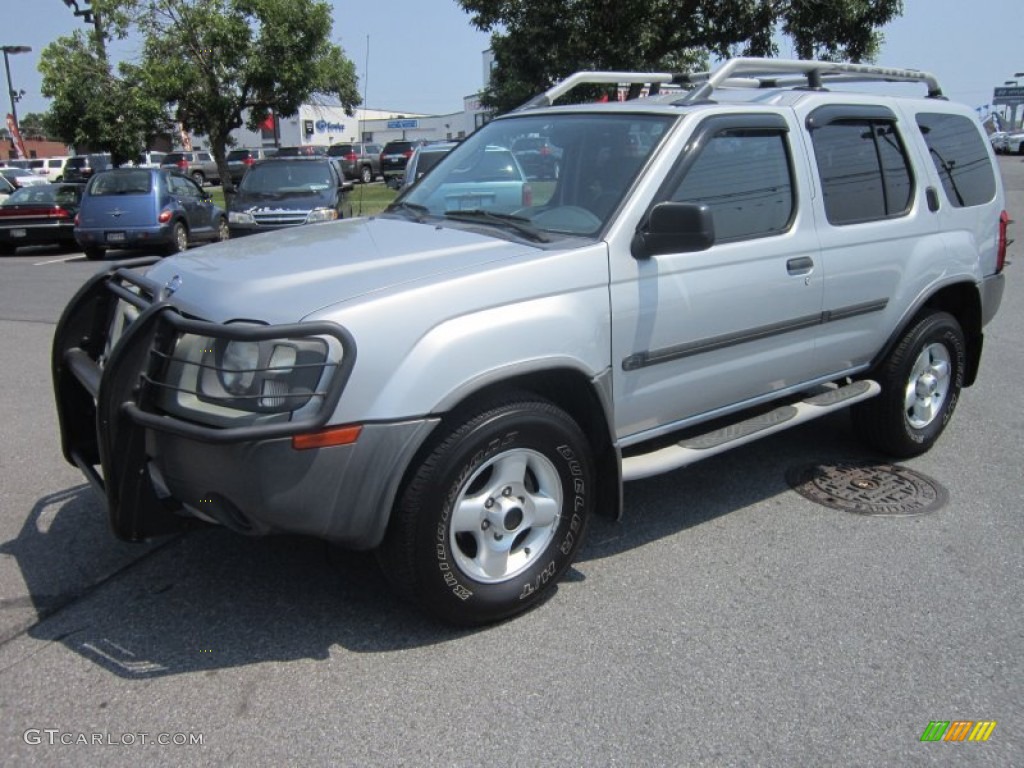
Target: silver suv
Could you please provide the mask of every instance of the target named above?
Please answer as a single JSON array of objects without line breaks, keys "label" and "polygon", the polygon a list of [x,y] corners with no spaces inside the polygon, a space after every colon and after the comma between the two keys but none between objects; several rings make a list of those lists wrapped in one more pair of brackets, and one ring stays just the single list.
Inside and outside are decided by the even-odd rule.
[{"label": "silver suv", "polygon": [[[202,255],[113,265],[87,283],[66,309],[55,334],[54,375],[65,456],[104,490],[113,529],[123,539],[138,540],[206,522],[254,535],[289,530],[376,552],[386,574],[402,593],[445,621],[478,625],[515,614],[541,601],[574,560],[593,514],[621,515],[621,482],[663,473],[848,406],[867,445],[900,458],[920,454],[935,443],[979,370],[984,327],[1001,304],[1008,218],[993,154],[972,108],[946,102],[934,76],[916,71],[817,62],[738,59],[698,75],[580,73],[482,128],[452,150],[383,214],[204,247]],[[513,182],[501,160],[524,137],[543,136],[560,161],[555,177]],[[644,84],[654,95],[626,103],[550,105],[576,84]],[[823,89],[860,80],[905,80],[927,89],[921,98]]]},{"label": "silver suv", "polygon": [[175,151],[165,155],[160,162],[160,167],[175,170],[183,175],[189,176],[195,183],[201,187],[208,183],[213,184],[220,184],[220,173],[213,157],[208,151]]}]

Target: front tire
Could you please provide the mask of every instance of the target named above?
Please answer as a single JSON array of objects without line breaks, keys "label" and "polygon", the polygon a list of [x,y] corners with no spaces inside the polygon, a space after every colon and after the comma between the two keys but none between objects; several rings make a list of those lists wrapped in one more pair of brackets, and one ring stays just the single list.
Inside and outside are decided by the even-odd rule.
[{"label": "front tire", "polygon": [[361,183],[366,184],[370,184],[373,180],[373,175],[371,167],[367,166],[363,166],[361,169],[360,174]]},{"label": "front tire", "polygon": [[216,241],[221,242],[227,241],[230,237],[230,229],[226,218],[221,217],[218,221]]},{"label": "front tire", "polygon": [[499,620],[529,609],[550,595],[580,547],[594,502],[593,467],[588,442],[577,424],[557,406],[524,395],[469,414],[444,431],[412,476],[398,501],[378,557],[385,573],[400,592],[437,617],[454,624],[477,625]]},{"label": "front tire", "polygon": [[934,311],[920,316],[904,335],[875,372],[882,390],[879,396],[853,406],[851,410],[855,429],[863,441],[876,450],[901,458],[907,458],[922,454],[932,447],[950,420],[957,404],[963,383],[966,355],[966,346],[962,329],[956,319],[946,312]]}]

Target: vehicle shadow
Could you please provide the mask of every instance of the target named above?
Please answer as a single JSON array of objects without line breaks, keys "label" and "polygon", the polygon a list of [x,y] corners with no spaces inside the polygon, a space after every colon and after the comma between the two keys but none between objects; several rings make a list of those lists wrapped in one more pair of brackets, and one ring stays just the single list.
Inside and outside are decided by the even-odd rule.
[{"label": "vehicle shadow", "polygon": [[[447,642],[481,630],[458,629],[439,624],[393,595],[371,553],[346,551],[313,539],[287,536],[254,539],[212,528],[149,544],[143,555],[117,566],[124,549],[140,546],[114,543],[88,489],[76,488],[39,500],[17,539],[0,545],[0,552],[13,556],[21,568],[34,609],[43,620],[28,629],[29,637],[62,644],[120,677],[135,679],[223,669],[269,661],[328,658],[335,645],[359,654],[389,652]],[[840,414],[765,440],[683,470],[627,485],[624,521],[594,520],[588,540],[565,581],[585,581],[586,563],[640,547],[740,509],[789,493],[784,477],[787,467],[823,460],[865,457]],[[115,569],[87,588],[68,588],[53,574],[55,557],[66,557],[69,551],[110,561]]]}]

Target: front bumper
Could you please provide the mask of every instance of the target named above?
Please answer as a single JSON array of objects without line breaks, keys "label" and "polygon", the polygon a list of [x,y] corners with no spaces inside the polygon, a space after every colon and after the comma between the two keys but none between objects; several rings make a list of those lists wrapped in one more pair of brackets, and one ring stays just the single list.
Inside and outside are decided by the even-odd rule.
[{"label": "front bumper", "polygon": [[[293,449],[291,437],[323,428],[333,413],[355,361],[355,345],[347,330],[328,322],[265,326],[210,323],[186,317],[161,297],[161,288],[131,269],[153,263],[155,259],[141,259],[99,272],[78,292],[64,312],[55,332],[52,366],[63,453],[69,462],[79,467],[106,500],[111,526],[120,539],[140,540],[193,527],[200,520],[219,523],[241,532],[259,534],[282,531],[315,535],[357,548],[373,548],[383,536],[391,504],[405,465],[435,422],[427,419],[364,426],[357,442],[348,445],[306,450]],[[307,404],[285,414],[257,415],[241,426],[217,426],[176,415],[163,406],[169,392],[182,392],[182,381],[168,373],[182,368],[181,348],[185,337],[248,343],[271,339],[326,339],[341,352],[340,359],[326,358]],[[111,338],[115,319],[127,303],[138,314],[117,338]]]}]

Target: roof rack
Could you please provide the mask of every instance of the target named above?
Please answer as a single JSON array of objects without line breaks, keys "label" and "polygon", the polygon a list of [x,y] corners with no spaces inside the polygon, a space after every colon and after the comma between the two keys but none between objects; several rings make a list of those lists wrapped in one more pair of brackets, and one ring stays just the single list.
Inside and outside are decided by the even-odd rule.
[{"label": "roof rack", "polygon": [[523,104],[516,111],[548,106],[577,86],[585,84],[644,84],[657,85],[667,84],[688,90],[675,104],[693,103],[709,99],[715,90],[722,87],[775,88],[788,87],[814,89],[822,89],[825,83],[878,81],[889,82],[920,82],[927,86],[929,98],[944,98],[941,87],[934,75],[924,71],[825,61],[754,58],[732,58],[713,71],[693,73],[648,73],[583,71],[575,73]]}]

